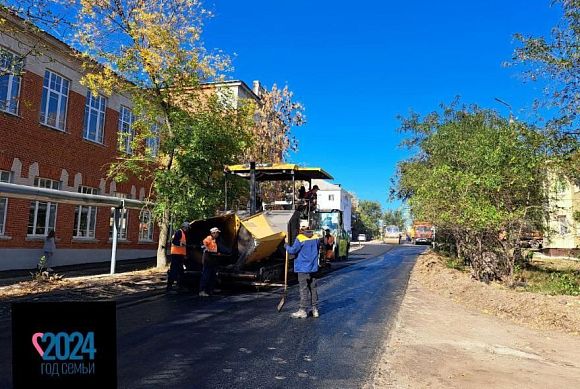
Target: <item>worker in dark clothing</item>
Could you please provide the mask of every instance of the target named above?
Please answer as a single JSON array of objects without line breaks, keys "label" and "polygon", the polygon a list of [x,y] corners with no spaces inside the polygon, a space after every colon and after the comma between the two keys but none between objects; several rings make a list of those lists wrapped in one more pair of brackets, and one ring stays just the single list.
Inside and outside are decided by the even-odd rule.
[{"label": "worker in dark clothing", "polygon": [[309,205],[309,209],[312,210],[316,207],[317,201],[317,193],[319,189],[318,185],[314,185],[304,196],[304,198],[307,202]]},{"label": "worker in dark clothing", "polygon": [[327,260],[331,260],[335,259],[334,251],[334,247],[335,239],[330,232],[330,229],[326,229],[325,232],[325,236],[323,237],[324,257]]},{"label": "worker in dark clothing", "polygon": [[301,185],[298,191],[298,198],[299,200],[303,200],[305,198],[306,192],[304,185]]},{"label": "worker in dark clothing", "polygon": [[203,241],[204,250],[202,260],[203,268],[200,283],[200,289],[199,296],[206,297],[212,294],[216,274],[217,256],[227,255],[231,255],[231,251],[227,248],[225,246],[220,236],[221,231],[216,227],[210,228],[210,235],[206,237]]},{"label": "worker in dark clothing", "polygon": [[186,249],[187,243],[187,232],[189,228],[189,222],[184,222],[179,230],[174,233],[171,243],[171,259],[170,268],[168,272],[167,287],[167,291],[171,291],[173,287],[175,281],[180,289],[184,286],[181,284],[184,272],[184,265],[187,253]]},{"label": "worker in dark clothing", "polygon": [[312,308],[312,316],[316,318],[319,317],[318,304],[317,281],[314,277],[314,273],[318,272],[318,264],[320,237],[308,229],[301,231],[295,240],[292,246],[285,244],[285,248],[289,254],[297,255],[294,261],[294,270],[298,276],[300,296],[300,301],[299,310],[291,314],[291,318],[306,318],[308,315],[307,310],[309,306]]}]

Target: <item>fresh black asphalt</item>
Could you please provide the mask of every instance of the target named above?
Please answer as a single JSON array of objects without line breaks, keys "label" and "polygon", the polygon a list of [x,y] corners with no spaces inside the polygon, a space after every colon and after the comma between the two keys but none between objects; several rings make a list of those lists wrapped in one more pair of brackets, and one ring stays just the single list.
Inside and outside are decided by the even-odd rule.
[{"label": "fresh black asphalt", "polygon": [[[390,246],[369,244],[352,254],[351,264],[330,273],[319,280],[320,318],[292,319],[288,315],[297,308],[298,293],[296,285],[290,288],[286,305],[281,313],[275,311],[281,292],[241,292],[203,299],[191,294],[155,294],[142,298],[119,303],[117,311],[118,373],[118,388],[359,388],[368,380],[384,339],[396,314],[405,291],[410,271],[417,256],[424,249],[416,246]],[[10,387],[10,349],[9,322],[3,319],[0,323],[0,387]]]}]

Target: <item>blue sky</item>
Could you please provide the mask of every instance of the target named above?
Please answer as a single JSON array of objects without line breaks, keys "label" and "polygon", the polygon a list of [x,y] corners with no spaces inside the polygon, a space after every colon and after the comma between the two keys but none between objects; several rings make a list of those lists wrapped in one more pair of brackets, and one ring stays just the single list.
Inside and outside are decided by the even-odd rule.
[{"label": "blue sky", "polygon": [[503,67],[502,62],[510,60],[516,44],[512,38],[515,32],[547,36],[560,17],[560,9],[549,6],[550,0],[426,1],[380,1],[360,0],[355,2],[295,0],[286,2],[266,0],[236,1],[210,0],[205,3],[216,15],[207,22],[203,38],[208,48],[218,48],[234,56],[234,71],[230,77],[243,80],[249,85],[257,78],[267,86],[288,84],[297,99],[305,105],[308,124],[294,131],[301,149],[290,157],[293,162],[323,167],[335,177],[335,181],[362,199],[378,201],[386,208],[396,208],[400,203],[388,203],[388,189],[398,161],[408,157],[408,152],[397,147],[402,137],[396,130],[399,124],[397,115],[406,115],[411,108],[421,114],[436,110],[442,102],[450,102],[459,94],[464,102],[495,109],[507,116],[508,109],[495,101],[497,97],[511,104],[515,115],[524,120],[533,99],[540,96],[540,88],[532,83],[524,83],[520,74],[521,69]]}]

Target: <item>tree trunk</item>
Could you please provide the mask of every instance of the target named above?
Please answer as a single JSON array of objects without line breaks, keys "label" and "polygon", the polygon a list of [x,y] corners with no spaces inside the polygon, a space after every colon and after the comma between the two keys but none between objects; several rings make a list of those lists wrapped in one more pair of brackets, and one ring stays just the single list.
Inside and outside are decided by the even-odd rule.
[{"label": "tree trunk", "polygon": [[163,268],[167,266],[166,243],[167,245],[168,240],[169,222],[170,224],[169,216],[169,212],[166,208],[159,223],[160,230],[158,243],[157,254],[157,268]]}]

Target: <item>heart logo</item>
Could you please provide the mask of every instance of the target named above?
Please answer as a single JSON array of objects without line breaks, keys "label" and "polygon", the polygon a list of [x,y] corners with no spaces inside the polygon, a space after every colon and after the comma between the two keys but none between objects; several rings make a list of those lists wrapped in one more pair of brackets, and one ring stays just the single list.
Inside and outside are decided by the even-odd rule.
[{"label": "heart logo", "polygon": [[42,341],[42,338],[44,334],[39,332],[32,335],[32,343],[36,350],[42,358],[44,354],[44,352],[38,342],[39,337]]}]

